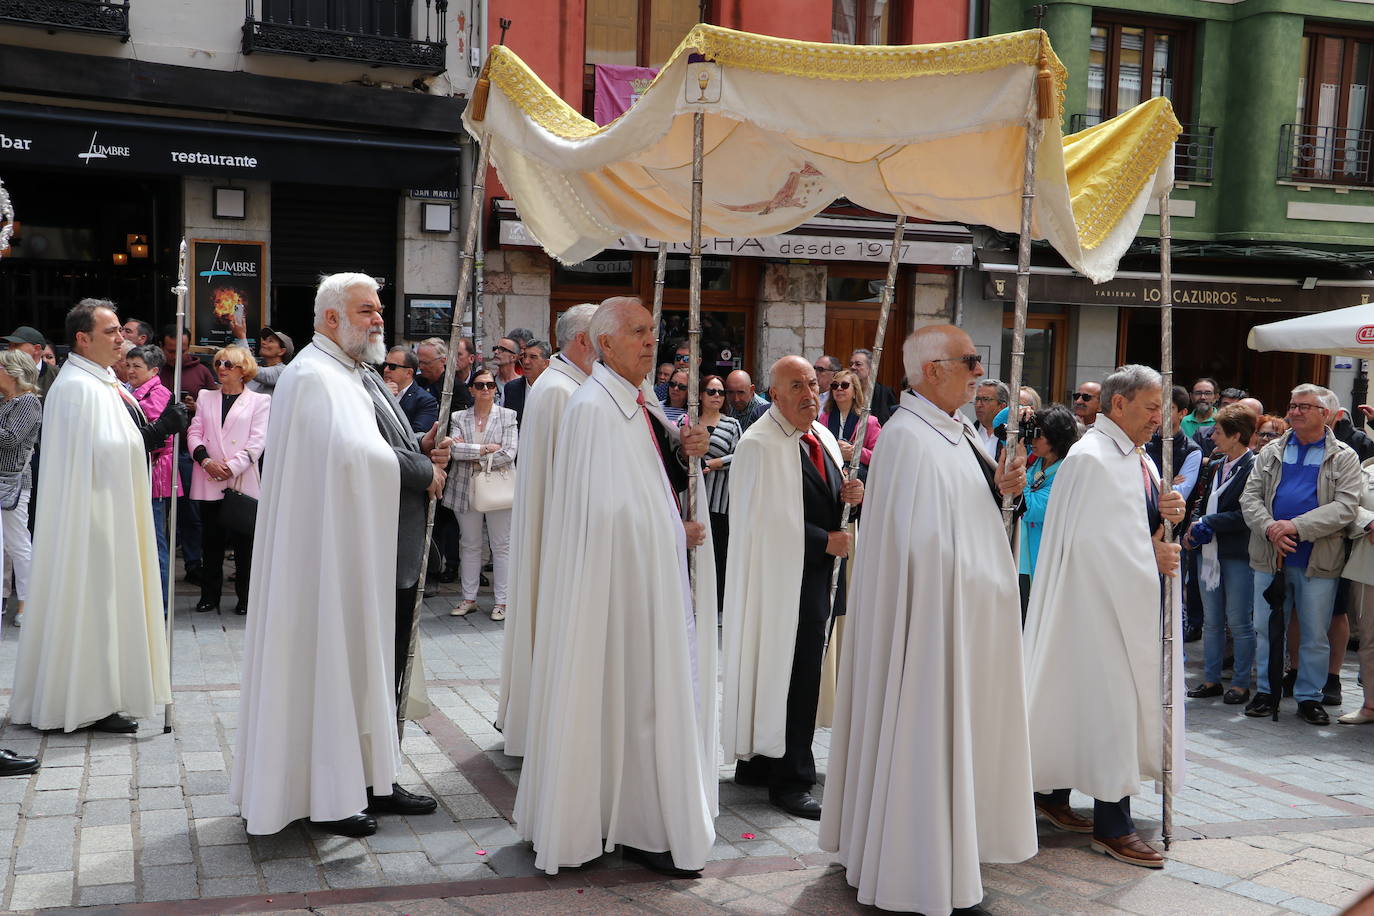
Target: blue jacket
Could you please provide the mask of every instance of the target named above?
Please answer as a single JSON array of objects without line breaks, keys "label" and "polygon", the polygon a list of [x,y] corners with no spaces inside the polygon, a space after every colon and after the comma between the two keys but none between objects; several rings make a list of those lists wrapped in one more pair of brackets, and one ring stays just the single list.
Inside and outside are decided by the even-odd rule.
[{"label": "blue jacket", "polygon": [[1027,485],[1024,491],[1023,504],[1024,509],[1021,519],[1021,533],[1019,571],[1022,575],[1034,576],[1037,555],[1053,482],[1062,459],[1047,467],[1043,479],[1037,480],[1041,459],[1035,457],[1026,470]]},{"label": "blue jacket", "polygon": [[431,394],[419,385],[417,379],[403,393],[399,400],[400,406],[414,431],[422,435],[430,431],[438,417],[438,402]]}]

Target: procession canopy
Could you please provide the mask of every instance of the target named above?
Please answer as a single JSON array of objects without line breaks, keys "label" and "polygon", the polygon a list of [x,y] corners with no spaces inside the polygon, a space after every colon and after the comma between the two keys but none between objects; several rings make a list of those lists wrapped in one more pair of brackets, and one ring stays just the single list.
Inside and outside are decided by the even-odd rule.
[{"label": "procession canopy", "polygon": [[[585,261],[625,234],[678,243],[689,240],[693,113],[705,113],[703,238],[770,236],[795,228],[841,197],[872,210],[916,219],[982,224],[1007,232],[1019,231],[1026,131],[1040,117],[1046,133],[1036,159],[1033,237],[1047,239],[1069,264],[1095,282],[1108,281],[1138,228],[1149,198],[1173,185],[1173,144],[1181,129],[1166,98],[1156,98],[1078,134],[1063,138],[1060,127],[1066,73],[1041,29],[950,43],[907,46],[855,46],[795,41],[700,24],[692,29],[636,103],[618,119],[599,127],[563,101],[510,49],[495,45],[489,57],[490,96],[484,112],[470,105],[464,116],[468,131],[488,143],[492,159],[525,224],[551,255],[566,263]],[[1045,88],[1037,105],[1036,76]]]}]

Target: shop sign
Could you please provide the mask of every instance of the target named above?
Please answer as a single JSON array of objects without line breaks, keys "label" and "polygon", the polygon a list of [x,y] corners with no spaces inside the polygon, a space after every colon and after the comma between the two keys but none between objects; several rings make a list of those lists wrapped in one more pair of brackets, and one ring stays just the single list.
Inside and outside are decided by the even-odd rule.
[{"label": "shop sign", "polygon": [[[785,234],[777,236],[703,239],[701,250],[704,255],[785,259],[888,262],[891,254],[891,239],[842,236]],[[972,244],[929,241],[914,239],[903,242],[899,250],[899,262],[909,264],[967,266],[972,264]],[[538,246],[538,241],[520,220],[507,220],[500,223],[499,239],[502,246]],[[660,242],[627,234],[607,246],[609,250],[657,253]],[[669,254],[690,254],[690,246],[686,243],[668,243]]]},{"label": "shop sign", "polygon": [[233,325],[242,323],[246,335],[263,327],[267,321],[264,304],[265,242],[256,241],[195,239],[191,241],[192,255],[190,335],[193,345],[218,348],[232,343],[237,337]]},{"label": "shop sign", "polygon": [[[1374,295],[1374,287],[1321,286],[1305,291],[1298,280],[1264,284],[1195,279],[1177,275],[1173,281],[1172,298],[1175,306],[1186,308],[1247,311],[1316,312],[1369,302]],[[1162,299],[1158,277],[1120,277],[1101,284],[1093,284],[1084,277],[1061,274],[1032,273],[1029,279],[1029,300],[1041,303],[1138,307],[1158,307]],[[1016,276],[1013,270],[985,271],[985,297],[994,300],[1015,301]]]}]

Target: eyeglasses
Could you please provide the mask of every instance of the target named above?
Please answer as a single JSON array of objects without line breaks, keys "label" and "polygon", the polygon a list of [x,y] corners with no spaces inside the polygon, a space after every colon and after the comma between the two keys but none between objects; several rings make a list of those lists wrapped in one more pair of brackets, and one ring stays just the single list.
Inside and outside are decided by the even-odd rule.
[{"label": "eyeglasses", "polygon": [[1193,397],[1210,397],[1214,396],[1214,392],[1210,390],[1206,390],[1194,389],[1191,393]]},{"label": "eyeglasses", "polygon": [[723,397],[725,393],[723,389],[705,389],[703,393],[707,395],[714,396]]},{"label": "eyeglasses", "polygon": [[493,353],[503,352],[513,356],[518,355],[515,351],[498,345],[493,347]]},{"label": "eyeglasses", "polygon": [[1077,392],[1072,395],[1072,399],[1075,401],[1080,401],[1087,402],[1093,399],[1094,395],[1081,392]]},{"label": "eyeglasses", "polygon": [[1262,439],[1271,440],[1276,439],[1282,434],[1277,432],[1261,432],[1256,435]]},{"label": "eyeglasses", "polygon": [[976,368],[981,365],[982,358],[980,354],[974,353],[961,356],[942,359],[932,360],[932,362],[962,362],[970,372]]},{"label": "eyeglasses", "polygon": [[237,363],[229,360],[214,360],[213,364],[215,368],[240,368]]},{"label": "eyeglasses", "polygon": [[668,388],[672,390],[685,391],[688,389],[688,385],[681,383],[670,383],[668,384]]},{"label": "eyeglasses", "polygon": [[997,403],[1001,403],[998,398],[991,396],[977,396],[974,400],[975,403],[988,404]]},{"label": "eyeglasses", "polygon": [[851,386],[850,381],[832,381],[829,386],[830,390],[834,391],[837,390],[849,390]]},{"label": "eyeglasses", "polygon": [[827,367],[819,365],[815,365],[813,368],[818,374],[827,372],[832,373],[838,370]]},{"label": "eyeglasses", "polygon": [[410,368],[404,364],[395,364],[387,362],[382,364],[382,370],[385,371],[389,369],[394,370],[400,370]]},{"label": "eyeglasses", "polygon": [[482,382],[472,382],[469,387],[476,390],[493,390],[497,388],[497,383],[493,381]]},{"label": "eyeglasses", "polygon": [[1287,409],[1289,413],[1295,411],[1305,414],[1313,410],[1323,410],[1324,408],[1318,404],[1290,402]]}]

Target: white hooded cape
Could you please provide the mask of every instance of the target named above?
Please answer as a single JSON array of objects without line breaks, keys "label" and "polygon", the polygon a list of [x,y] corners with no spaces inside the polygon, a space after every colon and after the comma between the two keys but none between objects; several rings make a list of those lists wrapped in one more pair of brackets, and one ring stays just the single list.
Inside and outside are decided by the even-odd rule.
[{"label": "white hooded cape", "polygon": [[[802,576],[804,527],[801,466],[798,456],[799,432],[773,408],[739,439],[730,468],[730,547],[727,562],[723,612],[724,672],[721,740],[727,762],[757,755],[781,758],[785,750],[786,709],[796,637],[798,607]],[[814,421],[810,427],[838,467],[845,467],[837,443],[827,428]]]},{"label": "white hooded cape", "polygon": [[503,643],[500,693],[496,725],[505,738],[504,754],[523,757],[525,750],[531,667],[536,639],[537,611],[546,505],[550,497],[549,486],[558,433],[566,403],[588,377],[572,362],[556,354],[529,393],[519,428],[519,470],[516,478],[510,538],[509,588]]},{"label": "white hooded cape", "polygon": [[[658,852],[670,851],[678,868],[701,869],[713,844],[717,794],[715,589],[710,538],[699,549],[696,609],[688,603],[684,534],[654,442],[630,384],[599,362],[590,377],[568,401],[554,457],[541,565],[540,622],[532,682],[526,754],[514,811],[517,829],[536,849],[536,866],[547,873],[586,862],[621,844]],[[699,477],[699,507],[708,505]]]},{"label": "white hooded cape", "polygon": [[1021,665],[1019,601],[1015,565],[967,418],[950,416],[913,392],[906,392],[875,447],[867,481],[862,540],[854,565],[820,833],[820,848],[837,852],[861,904],[936,915],[975,905],[983,898],[979,863],[1024,861],[1037,851]]},{"label": "white hooded cape", "polygon": [[291,362],[276,386],[265,449],[266,465],[256,528],[250,597],[244,643],[239,724],[230,790],[252,834],[274,834],[295,819],[338,820],[364,810],[368,785],[379,795],[389,795],[400,765],[395,715],[394,647],[399,468],[395,454],[378,430],[373,404],[354,364],[328,339],[320,335]]},{"label": "white hooded cape", "polygon": [[[1138,793],[1142,779],[1159,778],[1162,771],[1161,645],[1161,585],[1147,524],[1141,452],[1111,418],[1099,414],[1095,424],[1070,450],[1057,473],[1049,501],[1024,632],[1028,704],[1035,789],[1041,791],[1072,787],[1099,800],[1113,801]],[[1180,578],[1168,580],[1175,589],[1174,640],[1174,789],[1182,788],[1185,773]],[[1157,488],[1159,477],[1152,461],[1143,462]]]},{"label": "white hooded cape", "polygon": [[171,700],[162,593],[152,512],[149,464],[143,440],[127,409],[112,371],[73,353],[45,398],[30,592],[20,639],[10,711],[10,721],[43,729],[76,730],[117,712],[137,718],[150,717]]}]

